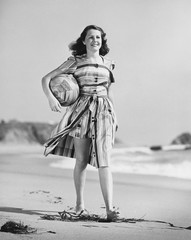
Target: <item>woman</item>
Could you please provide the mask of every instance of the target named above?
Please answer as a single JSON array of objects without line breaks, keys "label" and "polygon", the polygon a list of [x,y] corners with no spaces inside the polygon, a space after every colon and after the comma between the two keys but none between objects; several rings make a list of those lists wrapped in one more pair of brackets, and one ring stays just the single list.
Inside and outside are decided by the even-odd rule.
[{"label": "woman", "polygon": [[102,29],[94,25],[90,25],[85,28],[76,42],[71,43],[69,47],[73,56],[71,57],[59,67],[48,74],[42,80],[42,87],[48,99],[50,107],[53,111],[61,111],[61,105],[49,89],[49,83],[52,78],[62,73],[73,73],[80,87],[80,95],[75,103],[68,107],[61,121],[53,132],[52,136],[46,144],[45,156],[49,153],[71,157],[75,157],[76,161],[74,171],[74,180],[76,192],[76,214],[82,213],[85,208],[83,195],[86,175],[86,170],[87,164],[90,164],[98,169],[101,188],[106,208],[107,219],[110,221],[115,220],[119,214],[113,207],[112,199],[113,195],[113,187],[112,176],[110,168],[110,152],[114,141],[114,137],[117,124],[115,114],[112,103],[111,84],[114,80],[112,72],[114,65],[113,61],[103,58],[109,51],[107,44],[106,35]]}]

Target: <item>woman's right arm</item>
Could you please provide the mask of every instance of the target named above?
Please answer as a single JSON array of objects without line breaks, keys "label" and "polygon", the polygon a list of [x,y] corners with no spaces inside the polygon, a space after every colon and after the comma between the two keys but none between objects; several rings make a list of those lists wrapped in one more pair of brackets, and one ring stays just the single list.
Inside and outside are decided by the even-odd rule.
[{"label": "woman's right arm", "polygon": [[62,64],[57,68],[46,75],[42,78],[42,87],[45,94],[46,95],[49,102],[50,107],[52,111],[57,111],[61,112],[61,106],[58,100],[55,98],[50,89],[49,86],[51,79],[62,73],[73,73],[76,67],[76,59],[72,56],[71,56]]},{"label": "woman's right arm", "polygon": [[45,94],[48,100],[50,107],[52,111],[61,112],[61,106],[59,102],[54,96],[49,87],[49,86],[51,79],[58,75],[62,73],[63,71],[64,70],[58,68],[54,70],[49,73],[42,78],[42,87]]}]

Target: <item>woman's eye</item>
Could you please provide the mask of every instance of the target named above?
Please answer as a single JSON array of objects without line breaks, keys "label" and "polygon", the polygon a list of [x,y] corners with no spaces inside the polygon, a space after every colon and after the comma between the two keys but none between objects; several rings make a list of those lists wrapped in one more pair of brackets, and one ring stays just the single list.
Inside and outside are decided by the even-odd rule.
[{"label": "woman's eye", "polygon": [[91,39],[95,39],[93,38],[100,39],[100,36],[95,36],[97,37],[92,36],[88,38]]}]

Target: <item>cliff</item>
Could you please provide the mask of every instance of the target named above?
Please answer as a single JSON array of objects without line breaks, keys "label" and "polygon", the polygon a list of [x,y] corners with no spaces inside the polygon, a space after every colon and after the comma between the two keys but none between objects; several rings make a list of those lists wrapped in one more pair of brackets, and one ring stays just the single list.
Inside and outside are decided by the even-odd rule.
[{"label": "cliff", "polygon": [[191,145],[191,134],[187,132],[183,133],[179,135],[173,140],[171,144],[174,144],[172,145],[177,144],[182,144],[187,145],[185,144]]},{"label": "cliff", "polygon": [[13,120],[6,122],[3,119],[0,123],[0,143],[13,144],[40,144],[40,145],[44,144],[50,135],[50,133],[54,127],[55,126],[54,124],[35,122],[20,122],[16,120]]}]

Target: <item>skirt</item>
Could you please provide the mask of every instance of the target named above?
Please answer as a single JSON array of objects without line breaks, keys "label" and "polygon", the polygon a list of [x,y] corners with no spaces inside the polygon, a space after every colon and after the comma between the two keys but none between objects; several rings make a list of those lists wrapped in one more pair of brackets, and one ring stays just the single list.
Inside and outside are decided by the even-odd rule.
[{"label": "skirt", "polygon": [[117,123],[115,114],[112,103],[106,95],[99,95],[98,93],[93,95],[84,94],[80,96],[76,102],[72,105],[68,107],[63,117],[60,122],[57,126],[53,131],[51,137],[45,144],[45,157],[49,154],[54,154],[69,157],[75,158],[75,154],[74,143],[73,138],[91,138],[91,143],[89,153],[89,159],[88,163],[93,166],[97,168],[109,166],[110,162],[110,153],[114,142]]}]

